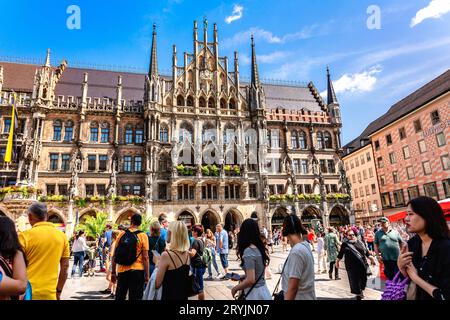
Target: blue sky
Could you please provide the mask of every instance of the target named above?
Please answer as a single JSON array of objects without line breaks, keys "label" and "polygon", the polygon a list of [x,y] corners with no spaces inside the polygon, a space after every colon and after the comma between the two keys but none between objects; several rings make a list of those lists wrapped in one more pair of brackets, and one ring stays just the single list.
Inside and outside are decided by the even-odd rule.
[{"label": "blue sky", "polygon": [[[0,32],[0,58],[6,56],[43,60],[46,48],[51,47],[53,65],[65,57],[70,64],[114,65],[144,71],[148,69],[152,22],[158,25],[158,57],[160,70],[170,72],[173,43],[177,45],[178,57],[182,62],[182,51],[192,52],[193,20],[199,20],[199,35],[202,39],[202,20],[205,15],[208,19],[212,38],[212,23],[217,22],[219,31],[220,54],[231,58],[235,50],[239,52],[241,76],[248,76],[250,72],[250,34],[254,33],[259,63],[261,78],[313,82],[322,93],[326,88],[326,65],[330,66],[343,116],[343,142],[347,143],[358,135],[372,121],[385,112],[393,104],[448,69],[450,65],[450,0],[370,0],[313,1],[299,0],[264,0],[210,1],[176,0],[161,1],[149,0],[117,1],[83,0],[57,1],[1,0],[2,16]],[[69,5],[78,5],[81,10],[81,30],[69,30],[65,23],[69,16],[66,12]],[[370,15],[366,11],[371,4],[380,7],[381,29],[369,29],[366,22]]]}]

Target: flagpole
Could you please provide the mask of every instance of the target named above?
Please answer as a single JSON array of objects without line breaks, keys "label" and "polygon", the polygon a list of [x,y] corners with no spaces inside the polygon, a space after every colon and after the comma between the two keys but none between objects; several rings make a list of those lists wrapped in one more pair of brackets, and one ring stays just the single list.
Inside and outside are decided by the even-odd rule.
[{"label": "flagpole", "polygon": [[14,102],[12,108],[12,113],[10,125],[10,129],[7,146],[5,154],[5,158],[4,162],[6,163],[6,170],[10,171],[9,170],[9,165],[12,159],[13,140],[14,138],[15,118],[17,95],[16,93],[13,89],[12,92],[14,98]]}]

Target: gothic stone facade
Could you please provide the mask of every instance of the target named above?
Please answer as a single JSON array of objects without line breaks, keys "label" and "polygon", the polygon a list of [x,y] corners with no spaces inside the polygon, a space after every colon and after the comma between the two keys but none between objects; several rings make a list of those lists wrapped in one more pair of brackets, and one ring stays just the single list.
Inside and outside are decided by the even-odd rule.
[{"label": "gothic stone facade", "polygon": [[[341,159],[340,131],[341,127],[340,110],[328,72],[328,103],[324,102],[312,83],[302,86],[263,84],[259,80],[255,49],[252,38],[251,82],[240,82],[238,56],[235,52],[232,72],[227,57],[220,57],[217,27],[213,29],[213,41],[209,42],[205,22],[203,40],[198,40],[198,27],[194,23],[193,54],[184,53],[183,65],[179,65],[177,51],[173,45],[173,71],[171,77],[158,74],[155,27],[153,33],[149,72],[145,75],[141,74],[70,68],[64,60],[58,68],[51,66],[49,50],[43,66],[0,62],[1,131],[0,150],[3,157],[9,130],[14,91],[19,95],[16,103],[19,116],[19,127],[16,132],[18,154],[13,164],[3,164],[1,172],[4,185],[33,185],[42,191],[42,199],[47,201],[53,220],[64,223],[70,233],[76,221],[100,211],[107,212],[110,220],[116,223],[124,222],[134,211],[153,217],[165,213],[171,219],[185,219],[210,227],[223,222],[227,228],[237,227],[244,219],[256,213],[262,225],[278,224],[283,216],[291,212],[303,217],[306,223],[313,218],[322,219],[327,226],[330,222],[329,217],[334,215],[334,222],[348,220],[350,209],[349,203],[325,197],[329,193],[347,193],[348,187]],[[0,213],[16,219],[23,214],[33,195],[13,197],[9,193],[0,204]],[[208,145],[215,145],[214,164],[209,166],[201,150]],[[315,200],[303,200],[298,194],[314,194],[322,196]],[[290,195],[291,201],[273,196],[279,194]]]}]

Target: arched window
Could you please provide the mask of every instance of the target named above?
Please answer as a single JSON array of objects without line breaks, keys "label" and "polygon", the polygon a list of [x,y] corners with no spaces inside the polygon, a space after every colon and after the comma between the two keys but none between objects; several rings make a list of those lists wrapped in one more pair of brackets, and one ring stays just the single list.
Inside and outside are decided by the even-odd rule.
[{"label": "arched window", "polygon": [[99,130],[98,126],[99,127],[98,123],[94,121],[95,122],[91,122],[90,127],[90,142],[98,142],[98,136]]},{"label": "arched window", "polygon": [[53,140],[56,141],[60,141],[61,139],[62,124],[60,120],[55,120],[53,123]]},{"label": "arched window", "polygon": [[206,101],[204,97],[200,97],[199,100],[199,107],[202,108],[206,108]]},{"label": "arched window", "polygon": [[324,145],[323,136],[322,132],[317,132],[317,147],[320,151],[320,149],[324,149]]},{"label": "arched window", "polygon": [[184,106],[185,104],[183,96],[179,95],[177,98],[177,106]]},{"label": "arched window", "polygon": [[125,144],[132,144],[133,142],[133,129],[131,125],[132,124],[127,124],[125,128]]},{"label": "arched window", "polygon": [[66,122],[65,127],[64,141],[72,141],[73,137],[73,127],[74,125],[72,121],[70,120]]},{"label": "arched window", "polygon": [[325,148],[328,149],[332,149],[332,138],[330,133],[326,131],[324,134],[324,140]]},{"label": "arched window", "polygon": [[213,98],[211,98],[213,97],[209,98],[208,103],[208,108],[215,108],[215,102]]},{"label": "arched window", "polygon": [[298,149],[298,135],[297,131],[293,131],[291,134],[291,148],[294,149]]},{"label": "arched window", "polygon": [[203,143],[207,143],[211,141],[215,142],[216,140],[216,129],[213,125],[209,123],[204,126],[202,132],[202,141]]},{"label": "arched window", "polygon": [[160,129],[160,141],[164,143],[168,143],[168,128],[164,125],[162,125]]},{"label": "arched window", "polygon": [[187,140],[188,141],[192,143],[193,130],[191,126],[187,123],[185,122],[181,124],[179,134],[179,142],[183,142]]},{"label": "arched window", "polygon": [[109,127],[109,123],[105,122],[101,124],[101,143],[108,143],[109,141],[109,135],[110,131]]},{"label": "arched window", "polygon": [[222,109],[226,109],[227,105],[225,99],[221,98],[223,99],[220,99],[220,108]]},{"label": "arched window", "polygon": [[187,99],[187,106],[191,107],[195,104],[194,103],[192,96],[188,96]]},{"label": "arched window", "polygon": [[299,145],[300,149],[307,149],[307,140],[306,135],[304,131],[301,131],[299,135]]},{"label": "arched window", "polygon": [[236,109],[236,105],[234,99],[230,99],[229,104],[229,109]]}]

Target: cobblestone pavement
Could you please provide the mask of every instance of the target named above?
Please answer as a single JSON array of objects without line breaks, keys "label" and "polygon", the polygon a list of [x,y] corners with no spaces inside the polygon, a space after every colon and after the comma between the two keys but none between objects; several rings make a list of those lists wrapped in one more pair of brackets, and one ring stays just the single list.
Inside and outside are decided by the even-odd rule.
[{"label": "cobblestone pavement", "polygon": [[[104,273],[96,273],[94,277],[88,277],[68,279],[64,290],[62,294],[62,299],[67,300],[109,300],[109,296],[98,292],[107,288],[107,284]],[[341,263],[340,274],[341,280],[330,280],[327,273],[315,274],[315,283],[316,295],[319,300],[353,300],[354,296],[350,293],[350,289],[347,276],[344,268],[344,263]],[[205,295],[207,300],[233,300],[231,294],[231,288],[237,283],[230,280],[213,280],[209,281],[205,280]],[[267,282],[270,291],[272,293],[280,276],[281,267],[289,252],[282,252],[281,247],[276,247],[271,255],[270,268],[272,276]],[[378,277],[372,276],[368,279],[367,287],[364,293],[366,300],[380,300],[382,291],[384,288],[384,281],[380,281]],[[243,273],[236,258],[235,250],[231,250],[229,257],[230,267],[229,272]],[[315,269],[317,272],[317,256],[314,251],[315,264]],[[220,270],[221,268],[219,259],[217,259]],[[374,269],[379,270],[375,266]],[[215,272],[213,268],[213,276]],[[205,277],[208,275],[206,271]]]}]

